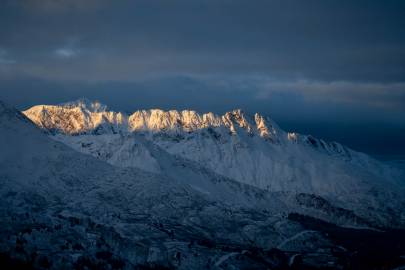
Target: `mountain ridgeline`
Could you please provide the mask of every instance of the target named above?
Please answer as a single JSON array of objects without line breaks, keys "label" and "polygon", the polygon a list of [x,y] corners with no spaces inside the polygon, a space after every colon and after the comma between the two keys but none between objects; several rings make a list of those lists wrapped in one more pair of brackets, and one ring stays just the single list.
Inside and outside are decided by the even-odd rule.
[{"label": "mountain ridgeline", "polygon": [[296,133],[287,133],[280,129],[274,121],[257,113],[253,116],[246,116],[241,109],[238,109],[228,112],[221,116],[216,115],[212,112],[200,114],[192,110],[187,110],[179,111],[175,110],[165,111],[159,109],[143,110],[139,110],[129,115],[121,112],[108,111],[107,106],[103,105],[98,102],[93,102],[84,99],[59,105],[41,105],[35,106],[25,111],[24,114],[40,127],[55,133],[59,132],[64,134],[75,135],[92,134],[94,135],[139,132],[165,132],[173,135],[207,130],[212,133],[219,129],[227,132],[231,135],[236,135],[242,132],[250,136],[257,136],[274,143],[301,142],[326,151],[331,153],[335,152],[344,155],[350,155],[347,148],[335,142],[329,143],[315,138],[311,136],[301,136]]}]

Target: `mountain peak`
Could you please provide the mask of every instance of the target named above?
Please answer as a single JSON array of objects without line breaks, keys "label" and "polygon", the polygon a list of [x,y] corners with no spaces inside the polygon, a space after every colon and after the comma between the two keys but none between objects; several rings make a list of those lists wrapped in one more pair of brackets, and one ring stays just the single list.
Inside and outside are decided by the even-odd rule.
[{"label": "mountain peak", "polygon": [[97,101],[93,101],[83,98],[76,101],[64,103],[59,105],[41,105],[35,106],[25,111],[24,114],[39,126],[48,130],[57,131],[67,134],[75,134],[91,132],[115,132],[119,130],[123,132],[148,131],[155,132],[192,132],[208,128],[224,128],[234,134],[246,132],[251,135],[257,134],[261,137],[275,141],[279,140],[276,137],[282,132],[274,122],[270,119],[257,114],[253,116],[246,115],[242,109],[234,109],[220,116],[210,112],[203,114],[198,113],[194,110],[170,110],[166,111],[161,109],[139,110],[130,115],[128,115],[107,110],[107,106]]}]

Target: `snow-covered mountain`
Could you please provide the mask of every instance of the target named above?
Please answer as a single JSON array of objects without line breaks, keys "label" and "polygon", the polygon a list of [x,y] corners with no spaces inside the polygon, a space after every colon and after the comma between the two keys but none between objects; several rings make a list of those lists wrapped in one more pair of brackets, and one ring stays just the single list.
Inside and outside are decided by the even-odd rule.
[{"label": "snow-covered mountain", "polygon": [[161,155],[152,149],[158,148],[160,152],[183,158],[231,179],[272,192],[287,192],[313,194],[320,196],[343,208],[353,210],[362,217],[383,221],[392,220],[388,216],[395,212],[395,222],[402,225],[405,220],[402,210],[405,191],[405,175],[403,171],[384,164],[366,155],[352,150],[335,142],[330,143],[307,135],[285,132],[272,120],[257,113],[253,116],[247,116],[240,110],[235,110],[219,116],[212,113],[200,114],[194,111],[183,111],[141,110],[129,115],[119,112],[108,111],[106,106],[99,103],[81,100],[61,105],[38,105],[27,110],[23,113],[40,127],[48,131],[53,138],[62,142],[81,152],[90,154],[113,165],[121,167],[134,167],[157,173],[169,171],[160,160]]},{"label": "snow-covered mountain", "polygon": [[[135,131],[129,128],[129,117],[106,111],[102,106],[85,104],[50,107],[49,111],[44,107],[37,114],[36,124],[46,129],[39,129],[20,112],[0,102],[0,237],[0,265],[6,257],[13,267],[18,262],[40,268],[155,269],[161,267],[176,269],[286,269],[290,267],[330,267],[343,268],[359,250],[343,241],[350,237],[351,229],[340,229],[306,217],[315,217],[338,225],[362,227],[385,226],[402,227],[403,203],[395,196],[404,195],[395,180],[386,180],[384,188],[373,193],[374,189],[381,188],[379,182],[354,180],[354,184],[365,188],[361,194],[346,194],[342,197],[299,192],[301,184],[297,186],[297,190],[277,192],[250,184],[245,184],[217,172],[184,155],[171,153],[166,145],[182,144],[185,150],[187,141],[204,139],[231,147],[238,142],[249,143],[250,147],[263,147],[268,144],[275,149],[291,144],[289,139],[283,141],[280,129],[273,123],[277,135],[271,140],[261,136],[248,119],[244,128],[234,124],[235,132],[221,122],[212,129],[222,136],[206,137],[204,128],[185,131],[182,127],[176,130],[163,129]],[[297,140],[294,144],[334,160],[351,163],[356,159],[314,149],[303,141]],[[62,127],[92,126],[79,134],[63,132]],[[343,199],[359,199],[347,208],[341,207]],[[368,231],[356,232],[367,240],[377,232]],[[396,233],[398,240],[389,245],[398,249],[402,238]],[[71,150],[58,139],[80,151]],[[97,117],[101,118],[97,125],[93,125]],[[119,162],[134,159],[126,164]],[[251,143],[262,140],[263,144]],[[149,172],[138,169],[145,167]],[[281,150],[271,155],[281,154]]]},{"label": "snow-covered mountain", "polygon": [[290,207],[278,199],[279,195],[267,193],[256,188],[244,185],[167,154],[161,153],[160,165],[174,172],[169,175],[147,173],[135,168],[124,169],[112,166],[90,156],[81,154],[56,141],[52,140],[21,113],[0,102],[0,227],[0,266],[8,262],[12,266],[25,266],[30,265],[40,269],[47,268],[131,269],[135,268],[144,269],[164,267],[180,269],[219,269],[252,267],[261,268],[288,266],[288,255],[270,250],[276,247],[286,250],[298,248],[305,249],[308,237],[315,240],[308,249],[315,251],[323,245],[334,246],[319,232],[299,234],[306,231],[299,223],[285,219]]}]

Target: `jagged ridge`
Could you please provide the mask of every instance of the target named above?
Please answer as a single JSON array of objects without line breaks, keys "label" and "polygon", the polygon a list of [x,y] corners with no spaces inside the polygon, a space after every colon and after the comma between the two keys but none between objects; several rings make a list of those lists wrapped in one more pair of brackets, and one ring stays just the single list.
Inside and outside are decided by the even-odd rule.
[{"label": "jagged ridge", "polygon": [[181,111],[173,110],[165,111],[160,109],[140,110],[136,111],[130,115],[120,112],[108,111],[108,107],[98,102],[93,102],[86,99],[81,99],[77,101],[65,103],[58,105],[37,105],[23,112],[26,116],[39,126],[54,134],[59,133],[72,135],[87,134],[106,134],[140,132],[151,132],[155,133],[162,132],[174,134],[195,132],[210,128],[225,131],[232,135],[243,133],[253,136],[258,136],[270,142],[279,144],[292,143],[302,143],[328,153],[337,154],[350,158],[350,150],[335,142],[329,143],[309,135],[303,135],[293,132],[285,132],[270,118],[257,113],[252,116],[247,115],[240,109],[235,109],[220,116],[211,112],[200,114],[193,110],[185,110]]}]

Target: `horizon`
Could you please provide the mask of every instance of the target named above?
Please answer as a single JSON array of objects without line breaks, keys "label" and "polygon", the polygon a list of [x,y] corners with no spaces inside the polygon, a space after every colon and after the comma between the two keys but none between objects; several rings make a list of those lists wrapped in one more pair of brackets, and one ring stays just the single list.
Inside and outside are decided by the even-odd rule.
[{"label": "horizon", "polygon": [[[65,101],[63,102],[51,104],[37,104],[19,109],[22,111],[28,110],[36,106],[48,106],[46,105],[54,106],[75,105],[80,102],[95,104],[96,103],[104,107],[104,109],[102,110],[109,111],[125,113],[128,117],[129,116],[137,111],[144,110],[162,110],[165,112],[172,111],[176,111],[180,112],[185,111],[194,111],[200,115],[208,113],[213,113],[217,116],[221,116],[228,112],[238,110],[240,110],[248,117],[252,118],[255,113],[263,116],[268,117],[274,121],[286,132],[296,132],[303,135],[313,135],[319,139],[326,140],[322,137],[319,137],[313,134],[309,133],[303,133],[296,129],[287,129],[283,126],[277,121],[269,115],[263,114],[259,111],[247,111],[242,108],[234,108],[226,110],[220,112],[210,111],[197,110],[190,108],[185,107],[181,109],[172,108],[168,107],[164,109],[157,107],[135,108],[131,110],[121,110],[112,108],[106,103],[96,99],[92,100],[85,97],[81,97],[76,100]],[[400,153],[400,154],[393,153],[395,154],[368,153],[364,151],[357,149],[352,146],[333,139],[329,140],[325,139],[330,142],[335,141],[351,148],[356,151],[363,152],[381,160],[392,160],[392,161],[405,159],[405,155]],[[337,135],[335,133],[330,135],[332,138]]]}]

